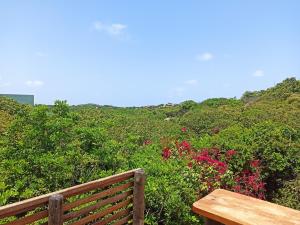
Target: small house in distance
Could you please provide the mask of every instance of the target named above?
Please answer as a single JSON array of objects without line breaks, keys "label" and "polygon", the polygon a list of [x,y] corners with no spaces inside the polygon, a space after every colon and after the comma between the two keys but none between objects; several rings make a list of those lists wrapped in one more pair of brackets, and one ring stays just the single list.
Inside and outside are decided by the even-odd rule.
[{"label": "small house in distance", "polygon": [[10,98],[22,104],[27,104],[34,105],[34,95],[27,95],[11,94],[0,94],[0,97],[5,97]]}]

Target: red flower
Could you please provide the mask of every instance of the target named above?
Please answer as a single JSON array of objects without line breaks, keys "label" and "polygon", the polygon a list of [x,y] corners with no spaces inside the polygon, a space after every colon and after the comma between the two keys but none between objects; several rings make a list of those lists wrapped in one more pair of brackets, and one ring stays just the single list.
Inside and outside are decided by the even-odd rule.
[{"label": "red flower", "polygon": [[237,185],[233,187],[233,190],[236,192],[240,192],[241,190],[241,186],[239,185]]},{"label": "red flower", "polygon": [[184,149],[182,150],[189,150],[191,146],[190,145],[187,141],[183,140],[185,141],[181,141],[183,142],[179,145]]},{"label": "red flower", "polygon": [[164,159],[169,159],[171,157],[171,153],[172,153],[170,148],[167,147],[163,149],[162,155]]},{"label": "red flower", "polygon": [[226,153],[226,157],[230,158],[237,153],[236,152],[235,150],[228,150]]},{"label": "red flower", "polygon": [[185,133],[186,131],[187,133],[187,128],[185,127],[183,127],[182,126],[181,131]]},{"label": "red flower", "polygon": [[258,160],[253,160],[250,162],[250,166],[254,168],[255,168],[259,167],[260,163],[260,161]]},{"label": "red flower", "polygon": [[185,141],[183,141],[179,144],[176,143],[176,146],[178,150],[180,156],[182,156],[182,154],[185,150],[187,152],[185,153],[191,154],[191,146],[188,142],[184,140]]},{"label": "red flower", "polygon": [[144,145],[148,145],[151,144],[151,140],[147,139],[149,140],[145,140],[144,143]]}]

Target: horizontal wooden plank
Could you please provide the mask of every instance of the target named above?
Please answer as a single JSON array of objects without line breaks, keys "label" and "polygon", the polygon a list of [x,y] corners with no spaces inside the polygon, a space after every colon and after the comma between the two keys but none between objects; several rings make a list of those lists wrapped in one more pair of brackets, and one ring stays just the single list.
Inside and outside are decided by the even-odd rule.
[{"label": "horizontal wooden plank", "polygon": [[66,204],[63,205],[63,210],[66,211],[70,210],[71,209],[87,203],[98,200],[99,199],[105,197],[109,195],[112,195],[118,192],[128,189],[129,187],[133,187],[133,182],[129,182],[124,184],[123,184],[116,187],[110,188],[106,190],[96,194],[91,195],[85,198],[80,199],[70,203]]},{"label": "horizontal wooden plank", "polygon": [[116,213],[98,222],[94,223],[94,225],[105,225],[115,220],[117,220],[122,217],[127,216],[133,215],[132,214],[132,208],[133,207],[129,208],[119,211]]},{"label": "horizontal wooden plank", "polygon": [[300,211],[295,210],[268,202],[240,194],[228,191],[222,189],[218,189],[193,204],[193,211],[198,214],[215,221],[228,225],[252,225],[256,224],[273,225],[291,225],[300,224]]},{"label": "horizontal wooden plank", "polygon": [[8,223],[5,225],[21,225],[30,224],[34,222],[45,218],[48,217],[48,210],[43,210],[45,211],[38,212],[34,214],[24,217]]},{"label": "horizontal wooden plank", "polygon": [[139,169],[136,169],[129,171],[108,177],[89,182],[61,190],[47,194],[36,197],[19,202],[0,207],[0,219],[5,217],[14,215],[34,209],[39,206],[46,205],[50,196],[56,194],[62,194],[66,198],[74,195],[81,194],[94,189],[98,188],[102,188],[128,179],[134,177],[134,172]]},{"label": "horizontal wooden plank", "polygon": [[106,205],[111,204],[130,196],[134,193],[133,192],[132,190],[125,192],[98,202],[98,203],[92,205],[84,208],[77,211],[66,214],[63,217],[65,222],[71,219],[76,218],[98,209]]},{"label": "horizontal wooden plank", "polygon": [[128,224],[129,221],[132,220],[132,215],[129,215],[116,222],[111,225],[119,225]]},{"label": "horizontal wooden plank", "polygon": [[80,220],[73,223],[71,224],[74,225],[81,225],[86,224],[92,221],[94,221],[107,215],[112,213],[112,212],[127,206],[131,203],[132,203],[132,198],[130,198],[126,200],[112,206],[104,210],[94,214],[87,216]]}]

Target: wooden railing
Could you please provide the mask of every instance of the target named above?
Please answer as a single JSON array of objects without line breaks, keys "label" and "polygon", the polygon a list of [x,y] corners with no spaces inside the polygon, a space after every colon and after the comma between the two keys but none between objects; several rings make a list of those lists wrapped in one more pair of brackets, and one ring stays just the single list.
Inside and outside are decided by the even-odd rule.
[{"label": "wooden railing", "polygon": [[29,224],[45,224],[54,225],[71,224],[75,225],[90,224],[95,224],[99,225],[110,224],[118,225],[132,223],[135,225],[140,225],[144,224],[144,190],[145,176],[144,171],[140,169],[136,169],[123,173],[75,186],[55,192],[33,198],[12,204],[0,207],[0,224],[16,225]]}]

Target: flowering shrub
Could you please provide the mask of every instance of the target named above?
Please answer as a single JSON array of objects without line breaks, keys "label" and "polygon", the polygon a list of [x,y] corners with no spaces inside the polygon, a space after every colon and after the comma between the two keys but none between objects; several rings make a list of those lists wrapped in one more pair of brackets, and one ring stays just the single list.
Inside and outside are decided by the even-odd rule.
[{"label": "flowering shrub", "polygon": [[148,145],[152,143],[151,140],[147,139],[148,140],[145,140],[143,144],[146,145]]},{"label": "flowering shrub", "polygon": [[222,188],[250,196],[265,199],[265,183],[262,182],[261,169],[260,161],[256,159],[247,162],[243,167],[241,171],[234,170],[232,166],[235,157],[238,157],[238,151],[231,149],[224,152],[217,148],[211,148],[195,149],[186,139],[181,141],[176,141],[172,147],[163,147],[162,156],[164,160],[179,160],[186,161],[187,168],[190,168],[191,172],[197,174],[196,178],[199,185],[198,194],[202,195],[212,191],[217,188]]},{"label": "flowering shrub", "polygon": [[181,130],[183,133],[187,132],[187,128],[186,127],[182,127]]}]

